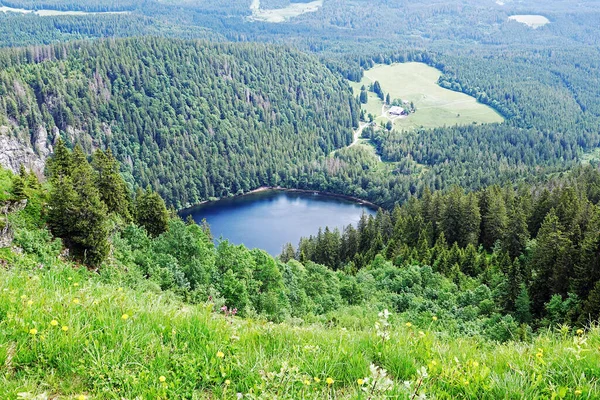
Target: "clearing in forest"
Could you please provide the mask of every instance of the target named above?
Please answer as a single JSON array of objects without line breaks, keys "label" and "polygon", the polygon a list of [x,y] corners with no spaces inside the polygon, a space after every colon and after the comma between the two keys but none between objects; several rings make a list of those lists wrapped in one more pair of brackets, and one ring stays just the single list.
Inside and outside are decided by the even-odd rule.
[{"label": "clearing in forest", "polygon": [[288,6],[284,8],[272,9],[260,9],[260,0],[253,0],[250,8],[252,12],[252,16],[248,18],[252,21],[257,21],[275,23],[281,23],[303,14],[317,11],[323,6],[323,0],[318,0],[306,3],[292,3]]},{"label": "clearing in forest", "polygon": [[526,25],[534,29],[536,29],[550,23],[549,19],[544,16],[540,15],[514,15],[509,17],[509,20],[513,20]]},{"label": "clearing in forest", "polygon": [[503,117],[492,108],[479,102],[474,98],[468,95],[443,88],[436,83],[441,75],[441,71],[422,63],[400,63],[389,65],[378,65],[369,70],[365,71],[363,79],[360,83],[350,82],[356,96],[360,93],[360,89],[363,84],[369,90],[369,85],[377,80],[386,96],[389,92],[392,101],[396,99],[413,103],[417,111],[408,115],[398,116],[390,115],[388,109],[375,93],[368,92],[369,96],[367,104],[361,105],[367,114],[372,113],[376,118],[376,122],[386,122],[391,119],[396,129],[435,128],[437,127],[478,123],[499,123],[504,121]]}]

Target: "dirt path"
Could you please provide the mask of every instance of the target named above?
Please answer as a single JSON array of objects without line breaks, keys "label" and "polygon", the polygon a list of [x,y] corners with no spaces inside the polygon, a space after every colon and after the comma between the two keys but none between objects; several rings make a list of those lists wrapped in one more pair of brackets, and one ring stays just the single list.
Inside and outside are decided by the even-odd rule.
[{"label": "dirt path", "polygon": [[352,147],[356,145],[359,142],[361,134],[365,127],[369,126],[368,125],[367,123],[359,123],[359,128],[355,131],[354,132],[354,138],[353,142],[347,147]]}]

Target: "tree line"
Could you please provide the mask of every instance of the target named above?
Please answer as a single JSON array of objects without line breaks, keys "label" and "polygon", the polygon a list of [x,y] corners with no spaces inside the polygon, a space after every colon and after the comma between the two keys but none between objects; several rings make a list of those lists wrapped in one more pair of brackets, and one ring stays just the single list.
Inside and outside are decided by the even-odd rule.
[{"label": "tree line", "polygon": [[391,211],[380,210],[376,216],[363,216],[357,227],[349,226],[342,231],[326,229],[311,237],[302,239],[296,249],[289,243],[279,257],[283,260],[313,261],[337,269],[356,272],[366,268],[379,256],[399,267],[425,264],[459,284],[468,276],[493,289],[496,308],[507,314],[513,315],[518,322],[539,326],[564,323],[585,325],[600,318],[600,173],[596,167],[580,167],[572,173],[552,179],[545,184],[512,186],[490,186],[480,191],[468,193],[456,186],[447,193],[425,191],[420,199],[413,198],[403,206],[397,206]]}]

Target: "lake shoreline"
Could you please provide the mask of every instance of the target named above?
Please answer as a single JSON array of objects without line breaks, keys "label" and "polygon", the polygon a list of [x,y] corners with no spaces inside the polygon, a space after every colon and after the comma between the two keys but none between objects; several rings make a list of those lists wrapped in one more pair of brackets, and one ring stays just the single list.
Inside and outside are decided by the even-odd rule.
[{"label": "lake shoreline", "polygon": [[206,200],[191,206],[178,210],[179,213],[210,203],[215,203],[221,200],[246,196],[268,191],[278,191],[294,193],[316,194],[329,197],[342,199],[351,201],[368,207],[377,210],[382,207],[369,201],[355,197],[331,192],[327,192],[316,190],[289,188],[287,188],[280,186],[260,186],[262,187],[241,194],[228,197],[222,197],[215,200]]}]

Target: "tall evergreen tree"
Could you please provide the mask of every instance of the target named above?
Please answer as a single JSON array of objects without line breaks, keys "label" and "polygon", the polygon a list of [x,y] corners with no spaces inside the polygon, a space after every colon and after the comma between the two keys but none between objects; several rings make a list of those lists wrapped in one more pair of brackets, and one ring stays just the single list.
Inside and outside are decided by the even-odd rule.
[{"label": "tall evergreen tree", "polygon": [[135,213],[136,223],[140,226],[145,228],[150,236],[157,237],[168,229],[169,214],[164,201],[160,196],[149,187],[145,190],[137,195],[135,205]]},{"label": "tall evergreen tree", "polygon": [[110,149],[106,151],[98,150],[94,153],[92,164],[96,172],[96,176],[95,183],[100,193],[101,200],[106,204],[108,211],[119,215],[127,221],[131,220],[130,210],[130,198],[129,191],[126,184],[119,171],[119,166]]}]

